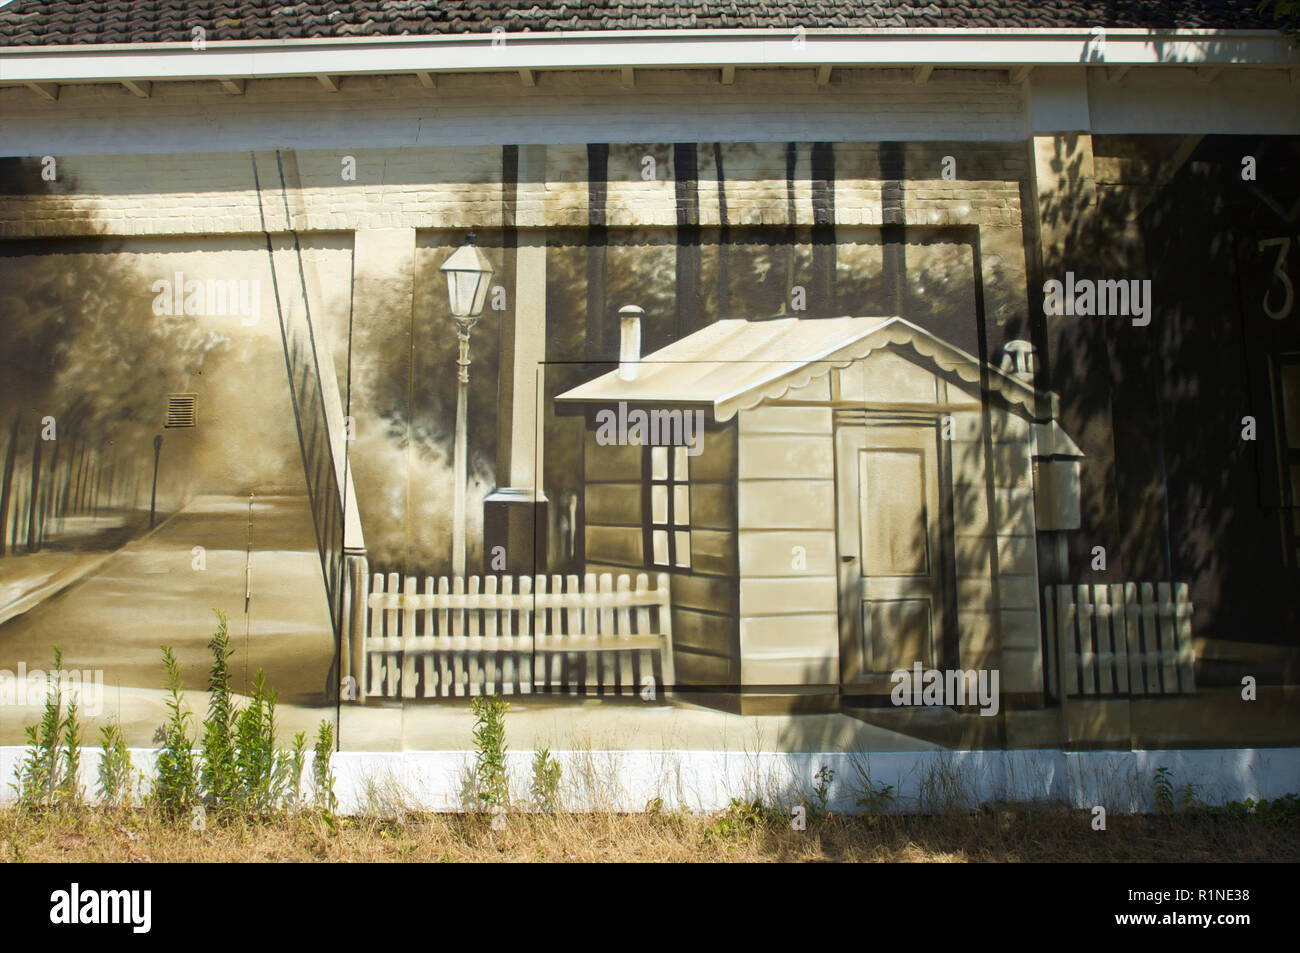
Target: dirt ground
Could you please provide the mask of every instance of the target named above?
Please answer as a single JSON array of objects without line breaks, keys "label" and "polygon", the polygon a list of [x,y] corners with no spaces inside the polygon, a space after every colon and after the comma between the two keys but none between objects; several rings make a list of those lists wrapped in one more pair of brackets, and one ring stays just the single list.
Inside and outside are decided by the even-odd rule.
[{"label": "dirt ground", "polygon": [[317,813],[292,814],[267,820],[210,820],[204,830],[192,830],[190,820],[168,821],[145,811],[121,812],[89,810],[73,814],[34,816],[14,810],[0,811],[0,859],[9,862],[339,862],[358,861],[481,862],[486,861],[843,862],[1294,862],[1300,859],[1300,825],[1294,817],[1279,823],[1257,818],[1196,815],[1111,817],[1106,831],[1093,831],[1088,812],[999,810],[955,815],[809,818],[805,831],[793,830],[787,817],[757,808],[735,807],[717,814],[510,814],[494,823],[485,815],[429,814],[383,820],[371,817],[328,819]]}]

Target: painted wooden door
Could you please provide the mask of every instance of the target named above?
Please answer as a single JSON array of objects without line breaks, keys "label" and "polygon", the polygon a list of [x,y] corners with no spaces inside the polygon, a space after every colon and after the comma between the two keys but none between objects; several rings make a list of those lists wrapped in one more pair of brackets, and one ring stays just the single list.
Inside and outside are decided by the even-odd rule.
[{"label": "painted wooden door", "polygon": [[936,432],[933,425],[872,424],[840,428],[837,437],[842,610],[850,616],[842,621],[841,675],[844,686],[883,687],[889,672],[921,662],[924,667],[932,667],[943,628],[944,609],[939,511],[940,500]]}]

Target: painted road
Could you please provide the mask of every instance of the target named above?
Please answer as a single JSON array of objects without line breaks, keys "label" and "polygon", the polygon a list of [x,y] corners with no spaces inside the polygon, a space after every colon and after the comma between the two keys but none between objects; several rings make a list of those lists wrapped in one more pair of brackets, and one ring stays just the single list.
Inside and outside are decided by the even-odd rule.
[{"label": "painted road", "polygon": [[[160,646],[166,643],[174,649],[189,689],[204,689],[210,660],[207,644],[215,628],[214,607],[228,614],[235,690],[241,690],[261,666],[282,701],[311,705],[322,701],[334,648],[321,569],[306,496],[255,496],[249,497],[207,496],[198,497],[148,535],[124,546],[75,583],[0,626],[0,670],[48,668],[54,643],[62,646],[66,668],[103,670],[105,687],[160,689],[164,684]],[[245,612],[246,583],[252,592]]]}]

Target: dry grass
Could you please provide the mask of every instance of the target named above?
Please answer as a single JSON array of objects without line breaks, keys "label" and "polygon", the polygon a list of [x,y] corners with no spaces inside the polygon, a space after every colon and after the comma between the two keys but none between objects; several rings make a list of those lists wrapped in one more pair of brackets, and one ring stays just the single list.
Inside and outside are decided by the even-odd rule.
[{"label": "dry grass", "polygon": [[263,821],[236,819],[209,822],[206,831],[191,831],[188,822],[168,822],[146,811],[85,810],[78,813],[35,815],[12,809],[0,811],[0,858],[12,862],[444,861],[662,861],[669,862],[764,861],[939,862],[1108,861],[1300,861],[1300,825],[1200,814],[1169,816],[1111,816],[1107,832],[1092,832],[1088,812],[1040,808],[928,816],[837,817],[808,821],[807,831],[793,831],[785,817],[765,811],[739,810],[707,816],[680,814],[511,814],[500,831],[482,814],[404,814],[397,818],[340,818],[332,826],[318,814],[287,815]]}]

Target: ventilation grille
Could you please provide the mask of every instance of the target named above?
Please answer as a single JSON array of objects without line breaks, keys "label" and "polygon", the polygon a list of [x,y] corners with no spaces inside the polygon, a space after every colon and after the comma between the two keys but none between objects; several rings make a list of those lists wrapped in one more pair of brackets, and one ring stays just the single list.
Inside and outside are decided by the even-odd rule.
[{"label": "ventilation grille", "polygon": [[196,426],[196,401],[197,395],[193,393],[176,393],[167,395],[166,414],[164,428],[190,428]]}]

